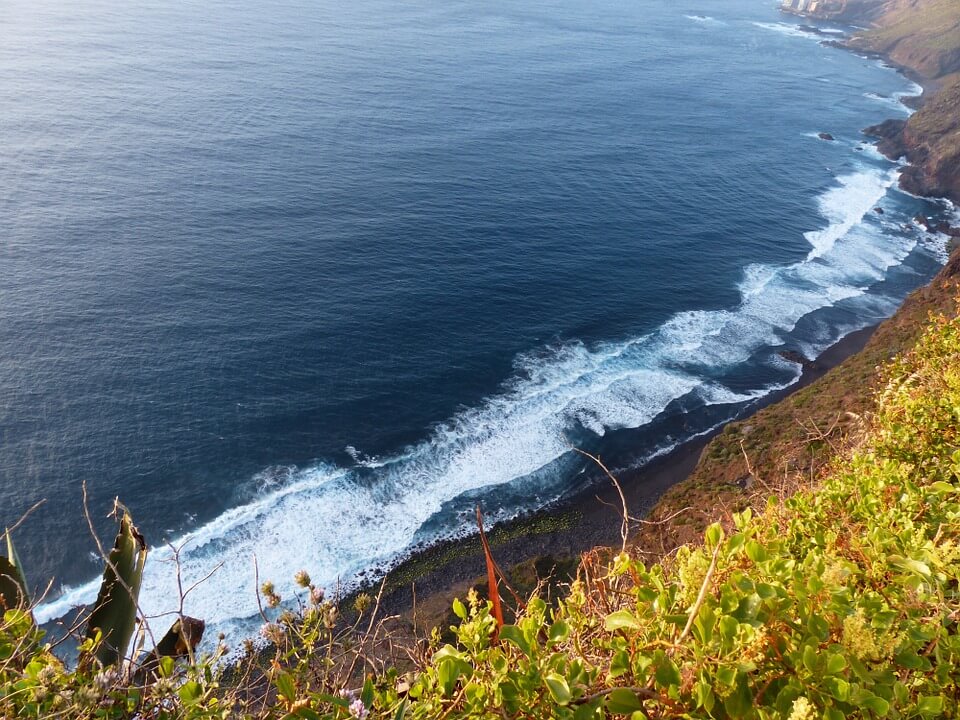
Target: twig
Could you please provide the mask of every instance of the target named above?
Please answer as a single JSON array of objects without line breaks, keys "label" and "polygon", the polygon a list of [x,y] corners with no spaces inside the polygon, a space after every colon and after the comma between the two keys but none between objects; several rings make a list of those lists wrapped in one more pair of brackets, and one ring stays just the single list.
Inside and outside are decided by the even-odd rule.
[{"label": "twig", "polygon": [[625,690],[632,692],[641,697],[652,700],[658,700],[662,699],[660,695],[648,688],[642,687],[610,687],[574,701],[577,704],[586,704],[596,699],[610,694],[615,691],[621,690]]},{"label": "twig", "polygon": [[714,550],[711,562],[698,594],[697,598],[692,608],[686,624],[683,630],[678,637],[675,643],[679,644],[687,635],[690,631],[697,615],[705,599],[713,575],[716,569],[720,547],[719,543]]},{"label": "twig", "polygon": [[255,594],[259,613],[265,623],[269,623],[269,620],[266,615],[261,602],[260,593],[259,572],[256,554],[253,555],[253,560],[255,575]]},{"label": "twig", "polygon": [[598,457],[579,448],[573,447],[574,451],[594,461],[604,472],[613,484],[620,498],[622,506],[621,525],[621,533],[622,541],[621,552],[625,552],[627,544],[629,531],[629,512],[627,502],[621,486],[617,480],[611,472]]},{"label": "twig", "polygon": [[38,501],[26,511],[20,517],[13,525],[6,529],[6,534],[9,535],[15,531],[36,509],[46,502],[46,499],[42,499]]},{"label": "twig", "polygon": [[381,583],[370,617],[369,623],[361,641],[359,650],[355,653],[350,666],[345,676],[347,683],[352,675],[359,657],[370,637],[371,632],[379,610],[387,579],[385,576]]},{"label": "twig", "polygon": [[685,512],[695,509],[691,506],[687,506],[666,517],[656,521],[633,518],[637,522],[648,525],[662,525],[666,523]]},{"label": "twig", "polygon": [[754,470],[744,446],[742,438],[739,443],[747,468],[749,475],[762,484],[768,493],[775,494],[773,490]]}]

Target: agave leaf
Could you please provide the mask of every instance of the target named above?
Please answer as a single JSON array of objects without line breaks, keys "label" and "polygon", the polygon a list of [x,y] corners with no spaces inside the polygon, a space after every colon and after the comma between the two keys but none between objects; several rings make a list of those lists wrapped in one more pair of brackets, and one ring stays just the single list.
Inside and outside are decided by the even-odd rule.
[{"label": "agave leaf", "polygon": [[5,610],[18,608],[23,605],[24,597],[24,591],[17,578],[17,568],[6,558],[0,556],[0,607],[0,614]]},{"label": "agave leaf", "polygon": [[492,604],[492,612],[497,624],[494,636],[494,640],[504,624],[504,620],[500,595],[496,571],[496,564],[493,558],[491,550],[484,531],[481,511],[479,505],[476,506],[476,514],[479,531],[485,556],[487,570],[488,584],[488,592],[489,598]]},{"label": "agave leaf", "polygon": [[99,628],[103,638],[95,653],[96,658],[102,666],[117,665],[123,658],[132,637],[136,621],[137,603],[147,551],[145,541],[133,524],[129,514],[124,511],[114,546],[109,555],[109,562],[106,567],[96,603],[87,624],[86,638],[94,638]]},{"label": "agave leaf", "polygon": [[5,532],[7,551],[7,559],[0,558],[0,599],[7,609],[30,606],[30,599],[28,585],[22,569],[22,565],[15,549],[9,530]]}]

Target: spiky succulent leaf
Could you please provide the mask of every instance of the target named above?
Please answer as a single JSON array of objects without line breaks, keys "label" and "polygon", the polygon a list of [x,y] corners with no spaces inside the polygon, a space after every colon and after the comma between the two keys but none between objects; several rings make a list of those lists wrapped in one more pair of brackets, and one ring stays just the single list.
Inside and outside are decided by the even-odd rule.
[{"label": "spiky succulent leaf", "polygon": [[102,666],[117,665],[123,658],[135,628],[138,598],[147,551],[145,541],[133,524],[129,514],[124,512],[121,519],[120,528],[103,575],[103,579],[94,609],[88,621],[86,633],[87,638],[95,637],[99,628],[103,640],[96,649],[95,656]]},{"label": "spiky succulent leaf", "polygon": [[0,562],[0,597],[7,608],[24,607],[30,605],[30,598],[28,586],[19,557],[14,546],[9,530],[5,532],[7,551],[7,557],[4,562]]},{"label": "spiky succulent leaf", "polygon": [[6,558],[0,557],[0,606],[0,614],[4,610],[22,607],[24,603],[24,591],[17,578],[17,568]]}]

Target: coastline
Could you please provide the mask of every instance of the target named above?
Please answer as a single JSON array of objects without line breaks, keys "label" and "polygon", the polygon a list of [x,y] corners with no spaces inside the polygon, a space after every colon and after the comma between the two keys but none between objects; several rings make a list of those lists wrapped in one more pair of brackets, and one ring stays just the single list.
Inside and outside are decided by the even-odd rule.
[{"label": "coastline", "polygon": [[[499,524],[487,533],[497,563],[516,579],[526,577],[530,586],[546,576],[556,574],[561,581],[573,571],[581,553],[620,544],[620,500],[615,488],[598,472],[592,474],[584,489],[550,506]],[[485,560],[479,536],[475,534],[465,538],[445,541],[416,552],[387,574],[381,608],[385,615],[398,615],[418,626],[427,628],[440,622],[448,615],[454,597],[461,596],[485,578]],[[880,324],[876,324],[847,334],[802,368],[800,377],[791,385],[757,400],[747,411],[705,434],[691,439],[640,467],[617,475],[632,517],[645,517],[665,493],[691,476],[699,462],[704,448],[731,422],[741,421],[811,384],[848,358],[861,351]],[[367,587],[368,592],[377,591],[378,583]]]},{"label": "coastline", "polygon": [[[533,584],[546,575],[572,573],[580,554],[596,548],[620,544],[620,499],[611,484],[595,472],[585,489],[553,505],[499,525],[488,533],[493,554],[502,568],[524,567]],[[388,573],[382,607],[387,614],[400,615],[418,625],[435,625],[448,615],[453,597],[464,595],[468,589],[484,579],[485,563],[479,536],[473,535],[419,550]],[[800,377],[790,386],[759,399],[749,410],[699,437],[688,440],[666,454],[618,477],[630,514],[636,518],[648,515],[665,493],[693,476],[706,446],[730,424],[747,419],[804,388],[863,349],[881,323],[848,334],[803,367]],[[851,36],[841,41],[823,41],[826,45],[882,61],[922,89],[921,94],[900,99],[912,111],[918,111],[945,86],[941,77],[930,77],[893,59],[889,54],[855,46]],[[936,195],[928,199],[951,201],[946,195]],[[919,290],[927,294],[934,280]],[[864,128],[863,133],[869,135],[874,128]]]}]

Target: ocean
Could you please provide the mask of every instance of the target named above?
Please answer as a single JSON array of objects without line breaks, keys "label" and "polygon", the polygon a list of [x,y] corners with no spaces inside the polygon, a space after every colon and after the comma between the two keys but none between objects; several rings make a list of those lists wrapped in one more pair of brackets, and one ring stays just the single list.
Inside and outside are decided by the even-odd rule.
[{"label": "ocean", "polygon": [[177,547],[185,586],[217,570],[187,597],[185,611],[228,633],[248,632],[256,612],[254,565],[288,597],[301,567],[328,589],[375,576],[417,547],[471,532],[475,504],[494,522],[558,502],[596,481],[573,446],[601,454],[616,470],[637,467],[798,379],[800,368],[777,354],[790,349],[812,357],[839,338],[890,315],[908,292],[927,281],[944,260],[944,244],[911,221],[944,207],[897,191],[898,168],[865,142],[861,128],[908,112],[898,99],[919,89],[883,63],[822,44],[848,28],[826,26],[816,35],[760,0],[486,2],[293,0],[154,3],[143,0],[9,0],[0,13],[0,522],[11,523],[37,499],[47,500],[16,533],[19,550],[33,582],[55,581],[37,616],[45,622],[94,597],[101,567],[81,509],[81,483],[87,483],[91,516],[109,542],[111,499],[119,496],[152,546],[141,598],[145,612],[156,615],[178,606],[172,547]]}]

